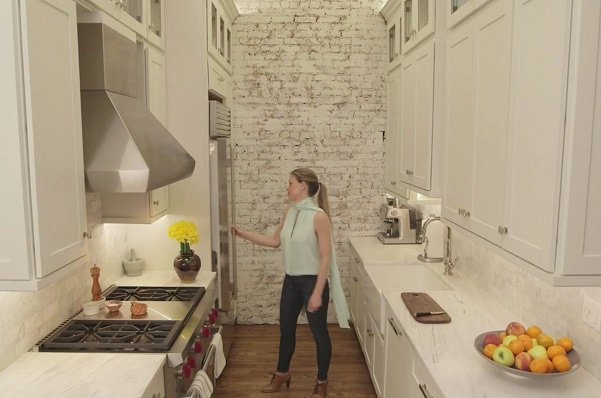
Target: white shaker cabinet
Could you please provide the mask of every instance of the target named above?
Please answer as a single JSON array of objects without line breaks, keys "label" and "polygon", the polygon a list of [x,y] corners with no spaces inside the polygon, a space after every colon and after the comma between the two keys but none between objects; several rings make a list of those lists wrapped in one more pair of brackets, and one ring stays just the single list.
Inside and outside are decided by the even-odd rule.
[{"label": "white shaker cabinet", "polygon": [[578,18],[572,29],[572,42],[577,44],[572,46],[570,53],[570,77],[568,83],[568,102],[565,133],[562,184],[560,200],[561,205],[557,257],[557,271],[562,274],[573,275],[601,275],[601,205],[601,127],[601,2],[592,2],[585,0],[576,0],[574,4],[574,13]]},{"label": "white shaker cabinet", "polygon": [[427,190],[431,188],[432,147],[433,131],[434,71],[434,51],[435,47],[434,38],[429,38],[405,56],[401,67],[402,71],[400,97],[399,133],[398,142],[398,167],[399,179],[407,184]]},{"label": "white shaker cabinet", "polygon": [[165,38],[164,34],[165,30],[164,11],[164,0],[145,0],[148,1],[147,5],[148,41],[161,49],[165,49]]},{"label": "white shaker cabinet", "polygon": [[400,100],[401,90],[402,68],[397,68],[389,72],[387,79],[387,104],[385,142],[385,165],[384,188],[394,194],[407,198],[409,197],[408,189],[400,184],[398,163],[399,159],[400,112],[401,110]]},{"label": "white shaker cabinet", "polygon": [[449,33],[447,57],[447,124],[445,183],[442,209],[444,217],[496,244],[501,244],[501,236],[498,232],[498,226],[502,224],[505,186],[506,153],[508,122],[510,79],[512,3],[504,0],[496,0]]},{"label": "white shaker cabinet", "polygon": [[400,1],[389,1],[384,7],[381,14],[387,15],[386,19],[387,23],[388,49],[388,70],[390,71],[400,65],[403,45],[404,40],[402,40],[403,14]]},{"label": "white shaker cabinet", "polygon": [[239,14],[233,0],[206,0],[207,10],[207,37],[208,65],[208,75],[209,91],[210,95],[219,99],[226,105],[231,106],[232,98],[232,53],[233,31],[233,22]]},{"label": "white shaker cabinet", "polygon": [[81,120],[76,5],[72,0],[23,0],[2,2],[0,9],[0,41],[5,57],[0,66],[0,115],[3,132],[0,139],[0,158],[3,164],[0,168],[0,183],[4,189],[0,202],[0,290],[36,290],[64,275],[73,267],[86,262],[88,251]]},{"label": "white shaker cabinet", "polygon": [[511,77],[505,201],[503,223],[499,225],[502,238],[502,248],[549,272],[554,272],[564,131],[572,4],[572,0],[557,0],[550,2],[543,0],[515,0],[514,12]]},{"label": "white shaker cabinet", "polygon": [[442,398],[443,396],[433,378],[427,370],[419,357],[415,352],[410,341],[393,311],[388,302],[386,302],[386,310],[385,314],[387,319],[385,336],[385,383],[382,393],[384,398]]}]

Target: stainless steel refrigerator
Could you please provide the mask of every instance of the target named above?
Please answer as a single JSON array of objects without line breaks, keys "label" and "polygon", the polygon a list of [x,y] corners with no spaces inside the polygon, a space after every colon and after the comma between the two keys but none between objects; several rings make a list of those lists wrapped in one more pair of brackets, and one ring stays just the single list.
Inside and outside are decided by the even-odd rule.
[{"label": "stainless steel refrigerator", "polygon": [[210,165],[210,202],[211,224],[212,271],[217,273],[217,297],[221,324],[224,328],[223,338],[226,355],[229,350],[229,341],[226,340],[230,330],[229,325],[234,325],[236,320],[236,278],[234,240],[230,232],[230,226],[234,221],[234,195],[233,174],[234,168],[232,147],[230,138],[231,128],[231,113],[229,109],[217,101],[210,101],[209,151]]}]

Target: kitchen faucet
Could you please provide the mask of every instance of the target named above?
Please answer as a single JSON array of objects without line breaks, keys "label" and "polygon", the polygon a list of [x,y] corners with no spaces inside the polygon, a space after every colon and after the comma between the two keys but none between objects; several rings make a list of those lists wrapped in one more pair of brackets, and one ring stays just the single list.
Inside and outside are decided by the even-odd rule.
[{"label": "kitchen faucet", "polygon": [[422,228],[417,238],[417,243],[424,243],[424,253],[418,255],[418,260],[429,263],[440,262],[444,262],[444,268],[443,275],[453,275],[452,271],[460,257],[458,256],[452,259],[452,235],[450,227],[446,226],[447,230],[447,235],[445,253],[444,258],[436,257],[428,257],[428,252],[427,254],[429,240],[426,235],[428,225],[433,221],[437,221],[441,222],[441,219],[438,215],[427,219],[422,226]]}]

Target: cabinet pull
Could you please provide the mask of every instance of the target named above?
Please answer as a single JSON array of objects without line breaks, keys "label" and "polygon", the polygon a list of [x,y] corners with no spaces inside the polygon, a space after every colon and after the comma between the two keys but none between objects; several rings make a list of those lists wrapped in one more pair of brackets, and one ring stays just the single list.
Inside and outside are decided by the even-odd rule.
[{"label": "cabinet pull", "polygon": [[427,391],[427,387],[426,384],[419,383],[421,384],[418,385],[421,392],[424,397],[425,398],[433,398],[431,394]]},{"label": "cabinet pull", "polygon": [[92,238],[92,234],[86,231],[84,232],[83,233],[83,238],[88,238],[88,239]]},{"label": "cabinet pull", "polygon": [[358,282],[358,278],[357,277],[353,277],[353,281],[356,282]]},{"label": "cabinet pull", "polygon": [[397,336],[402,336],[402,332],[399,331],[394,323],[394,321],[392,317],[390,317],[389,316],[388,321],[392,328],[394,332]]},{"label": "cabinet pull", "polygon": [[160,201],[156,200],[158,201],[153,201],[153,203],[155,206],[159,206],[160,205]]},{"label": "cabinet pull", "polygon": [[460,208],[458,210],[458,214],[462,216],[464,215],[464,210]]}]

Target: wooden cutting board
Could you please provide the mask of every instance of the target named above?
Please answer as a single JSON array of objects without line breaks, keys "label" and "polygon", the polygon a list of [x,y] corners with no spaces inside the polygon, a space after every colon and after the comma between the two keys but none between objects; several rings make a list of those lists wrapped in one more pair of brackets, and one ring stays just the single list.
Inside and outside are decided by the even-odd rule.
[{"label": "wooden cutting board", "polygon": [[451,317],[447,314],[421,316],[417,317],[413,314],[417,312],[428,311],[445,311],[439,304],[426,293],[418,292],[405,292],[400,294],[407,308],[412,316],[417,322],[429,324],[442,323],[447,323],[451,322]]}]

